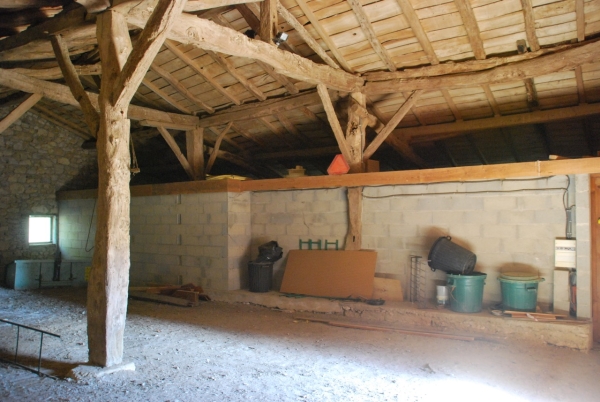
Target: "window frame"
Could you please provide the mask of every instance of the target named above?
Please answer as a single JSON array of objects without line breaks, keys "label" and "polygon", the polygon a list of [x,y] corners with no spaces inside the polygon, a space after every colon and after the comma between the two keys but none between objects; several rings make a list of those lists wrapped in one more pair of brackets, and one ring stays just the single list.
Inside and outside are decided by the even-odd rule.
[{"label": "window frame", "polygon": [[[52,245],[56,244],[57,240],[57,216],[52,214],[29,214],[27,222],[27,240],[29,246],[41,246]],[[33,242],[30,240],[31,228],[31,218],[50,218],[50,241],[46,242]]]}]

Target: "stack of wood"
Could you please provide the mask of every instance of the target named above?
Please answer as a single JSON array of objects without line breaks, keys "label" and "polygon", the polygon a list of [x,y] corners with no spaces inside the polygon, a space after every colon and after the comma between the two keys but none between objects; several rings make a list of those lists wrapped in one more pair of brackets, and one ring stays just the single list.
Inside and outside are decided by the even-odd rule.
[{"label": "stack of wood", "polygon": [[143,290],[136,290],[130,289],[129,296],[136,299],[153,301],[182,306],[195,306],[199,305],[200,301],[211,301],[210,297],[204,293],[202,287],[190,283],[180,286],[172,285],[168,285],[157,287],[150,287]]}]

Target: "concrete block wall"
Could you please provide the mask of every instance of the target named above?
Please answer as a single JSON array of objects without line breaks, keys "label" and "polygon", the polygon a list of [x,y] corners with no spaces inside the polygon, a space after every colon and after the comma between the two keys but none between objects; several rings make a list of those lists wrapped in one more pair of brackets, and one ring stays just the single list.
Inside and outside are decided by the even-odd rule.
[{"label": "concrete block wall", "polygon": [[248,279],[247,266],[250,259],[251,241],[252,237],[251,232],[251,193],[247,192],[243,193],[228,193],[227,250],[227,260],[228,290],[232,290],[248,288]]},{"label": "concrete block wall", "polygon": [[333,242],[338,241],[339,247],[343,248],[348,223],[346,189],[300,190],[256,192],[251,194],[251,234],[252,238],[250,255],[252,260],[258,256],[258,246],[272,240],[277,241],[284,251],[284,258],[275,263],[274,268],[273,288],[279,290],[289,250],[298,249],[300,240],[306,241],[310,239],[314,241],[319,240]]},{"label": "concrete block wall", "polygon": [[228,289],[227,266],[227,209],[228,197],[227,193],[200,193],[191,194],[132,197],[131,202],[131,261],[130,282],[134,287],[150,283],[165,284],[182,284],[191,282],[204,287],[223,290]]},{"label": "concrete block wall", "polygon": [[95,240],[96,226],[96,213],[95,209],[96,205],[95,199],[75,199],[71,200],[62,200],[58,202],[59,216],[59,245],[63,259],[72,260],[81,260],[79,259],[91,260],[93,256],[93,249]]},{"label": "concrete block wall", "polygon": [[447,276],[442,272],[431,272],[426,264],[428,253],[435,240],[442,236],[451,236],[454,242],[474,252],[477,256],[476,271],[487,273],[488,277],[484,291],[484,301],[491,303],[501,301],[500,285],[497,278],[500,273],[515,270],[529,270],[540,274],[546,280],[539,285],[538,302],[548,304],[552,302],[554,250],[554,239],[565,236],[565,215],[563,196],[567,183],[566,175],[545,179],[489,181],[482,182],[373,187],[364,189],[363,220],[363,247],[378,250],[378,272],[393,273],[402,276],[404,289],[408,292],[410,280],[410,254],[423,256],[425,277],[428,284],[427,296],[433,298],[435,294],[435,284],[443,282]]}]

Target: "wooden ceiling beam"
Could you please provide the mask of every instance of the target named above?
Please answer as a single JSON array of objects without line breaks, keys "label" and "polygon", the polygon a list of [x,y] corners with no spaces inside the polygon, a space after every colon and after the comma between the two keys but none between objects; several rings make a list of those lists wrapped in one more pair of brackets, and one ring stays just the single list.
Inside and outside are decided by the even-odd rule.
[{"label": "wooden ceiling beam", "polygon": [[[260,37],[259,30],[260,22],[256,15],[260,15],[260,6],[256,3],[249,3],[245,4],[240,4],[235,7],[238,11],[246,21],[249,27]],[[293,53],[298,54],[295,48],[287,41],[285,41],[279,46],[282,48]]]},{"label": "wooden ceiling beam", "polygon": [[228,59],[217,53],[209,50],[205,50],[208,55],[216,62],[227,72],[231,75],[250,93],[258,99],[262,101],[266,100],[266,96],[257,86],[250,82],[247,78],[237,71],[235,67]]},{"label": "wooden ceiling beam", "polygon": [[381,122],[386,125],[380,130],[378,130],[378,134],[375,138],[367,147],[363,153],[363,160],[365,161],[371,158],[372,156],[405,116],[423,93],[423,91],[416,91],[406,97],[405,101],[395,113],[390,120],[386,122]]},{"label": "wooden ceiling beam", "polygon": [[152,70],[166,81],[177,91],[193,103],[205,110],[209,113],[213,114],[216,110],[198,98],[193,94],[178,80],[170,73],[166,70],[159,66],[155,63],[152,63],[150,67]]},{"label": "wooden ceiling beam", "polygon": [[275,115],[277,118],[288,132],[294,136],[298,141],[304,144],[308,144],[308,140],[291,122],[283,113],[279,113]]},{"label": "wooden ceiling beam", "polygon": [[[281,85],[285,87],[291,94],[295,94],[300,91],[286,77],[282,75],[277,73],[270,65],[260,60],[254,60],[267,74]],[[225,28],[228,28],[235,32],[236,32],[229,22],[225,18],[220,15],[218,15],[213,18],[214,22],[220,25]],[[263,41],[263,42],[273,46],[276,46],[271,42]],[[261,29],[260,26],[253,28],[254,30]]]},{"label": "wooden ceiling beam", "polygon": [[584,0],[575,0],[576,23],[577,29],[577,38],[579,42],[583,42],[585,39],[585,17],[584,4]]},{"label": "wooden ceiling beam", "polygon": [[[178,48],[176,43],[167,39],[164,44],[173,54],[181,60],[188,66],[196,73],[201,76],[214,88],[224,96],[231,101],[237,105],[241,105],[241,102],[235,95],[231,94],[214,79],[204,68],[197,65],[196,62],[189,57],[182,51]],[[214,114],[214,108],[213,111]]]},{"label": "wooden ceiling beam", "polygon": [[460,111],[453,100],[448,90],[446,89],[442,89],[441,92],[449,107],[453,114],[456,121],[462,121],[463,119],[462,115]]},{"label": "wooden ceiling beam", "polygon": [[324,84],[318,84],[317,89],[318,93],[322,101],[322,103],[332,130],[341,152],[346,161],[350,161],[352,160],[350,148],[349,147],[335,111],[333,104],[326,87]]},{"label": "wooden ceiling beam", "polygon": [[260,117],[259,119],[262,123],[264,125],[275,135],[281,139],[289,148],[294,148],[296,144],[292,144],[288,137],[284,134],[283,130],[277,128],[264,117]]},{"label": "wooden ceiling beam", "polygon": [[170,95],[168,94],[147,78],[142,79],[142,84],[148,88],[149,90],[153,92],[164,100],[171,105],[182,112],[190,115],[194,115],[193,111],[182,105]]},{"label": "wooden ceiling beam", "polygon": [[82,139],[87,140],[92,138],[88,131],[57,114],[53,112],[45,107],[38,104],[33,107],[33,110],[39,114],[44,118],[52,123],[62,127],[71,131]]},{"label": "wooden ceiling beam", "polygon": [[335,44],[330,37],[321,24],[319,20],[308,5],[305,0],[297,0],[297,3],[313,27],[317,32],[320,37],[325,43],[338,62],[341,67],[347,72],[352,72],[354,71],[345,59]]},{"label": "wooden ceiling beam", "polygon": [[396,129],[392,135],[404,138],[410,138],[409,142],[412,144],[431,141],[444,138],[448,138],[456,136],[466,132],[478,131],[504,127],[537,124],[596,115],[600,115],[600,109],[597,104],[587,104],[577,106],[555,109],[542,110],[533,112],[495,117],[451,123]]},{"label": "wooden ceiling beam", "polygon": [[99,127],[99,117],[98,113],[92,104],[82,84],[69,56],[68,47],[60,35],[51,36],[51,43],[61,70],[67,84],[76,100],[78,101],[83,112],[84,116],[92,137],[96,138]]},{"label": "wooden ceiling beam", "polygon": [[186,130],[186,146],[187,160],[193,173],[194,180],[205,180],[204,165],[204,128],[196,128],[195,130]]},{"label": "wooden ceiling beam", "polygon": [[397,69],[395,64],[385,48],[381,43],[372,25],[359,0],[346,0],[352,9],[361,28],[371,46],[375,52],[380,58],[386,66],[388,70],[393,71]]},{"label": "wooden ceiling beam", "polygon": [[14,109],[5,117],[0,122],[0,133],[4,132],[8,127],[16,121],[22,116],[30,109],[42,98],[42,94],[32,94],[24,101],[18,106]]},{"label": "wooden ceiling beam", "polygon": [[327,64],[333,68],[341,68],[326,52],[299,21],[277,0],[277,7],[278,11],[287,22],[295,29],[298,34],[315,53]]},{"label": "wooden ceiling beam", "polygon": [[167,37],[169,31],[181,14],[185,5],[187,0],[165,0],[158,2],[132,49],[130,54],[126,61],[112,90],[112,101],[114,105],[120,104],[125,105],[129,104],[139,85],[152,63]]},{"label": "wooden ceiling beam", "polygon": [[485,59],[486,56],[478,25],[469,0],[453,0],[461,16],[464,25],[474,54],[476,59],[481,60]]},{"label": "wooden ceiling beam", "polygon": [[410,91],[418,89],[434,90],[467,87],[472,87],[477,85],[513,82],[556,72],[572,70],[581,65],[600,61],[600,39],[584,45],[568,48],[560,52],[551,53],[540,57],[504,65],[484,71],[423,78],[397,78],[383,81],[367,82],[364,89],[368,95],[391,93],[402,91]]},{"label": "wooden ceiling beam", "polygon": [[85,22],[87,13],[86,8],[78,4],[75,4],[57,15],[16,35],[10,36],[0,41],[0,52],[3,52],[20,47],[37,40],[47,39],[51,36],[74,28]]},{"label": "wooden ceiling beam", "polygon": [[434,50],[428,37],[421,24],[420,20],[415,11],[410,1],[408,0],[397,0],[398,3],[408,23],[432,65],[436,65],[439,64],[439,60]]},{"label": "wooden ceiling beam", "polygon": [[[63,75],[59,67],[49,67],[51,68],[40,69],[18,68],[10,69],[14,72],[28,76],[34,78],[45,80],[55,80],[63,78]],[[84,75],[101,75],[101,67],[99,63],[91,65],[74,65],[75,71],[79,76]]]},{"label": "wooden ceiling beam", "polygon": [[[223,141],[224,141],[229,144],[233,147],[237,149],[238,151],[242,151],[242,147],[236,143],[233,139],[229,138],[230,132],[229,130],[226,135],[223,137]],[[213,127],[209,127],[209,130],[213,132],[215,135],[217,139],[220,133],[217,130],[217,129]]]},{"label": "wooden ceiling beam", "polygon": [[317,158],[339,154],[339,146],[328,146],[328,147],[297,149],[285,151],[279,151],[262,153],[253,155],[253,159],[258,161],[267,160],[284,160],[294,158]]},{"label": "wooden ceiling beam", "polygon": [[174,138],[168,130],[165,127],[159,126],[157,128],[161,135],[165,140],[175,155],[190,178],[190,179],[195,180],[195,174],[187,159],[182,153],[179,147]]},{"label": "wooden ceiling beam", "polygon": [[587,102],[584,83],[583,81],[582,70],[581,66],[577,66],[574,71],[575,73],[576,80],[578,93],[579,103],[582,104],[586,104]]},{"label": "wooden ceiling beam", "polygon": [[262,1],[260,0],[188,0],[183,10],[190,13],[210,9],[214,9],[234,5],[255,2]]},{"label": "wooden ceiling beam", "polygon": [[[0,85],[29,93],[38,93],[49,99],[62,103],[79,107],[79,104],[70,92],[69,88],[64,85],[32,78],[13,72],[13,71],[0,68]],[[194,128],[199,121],[197,117],[193,116],[170,113],[134,105],[130,105],[128,109],[128,118],[134,120],[148,120],[157,121],[166,127],[170,127],[174,125],[181,127]],[[95,109],[98,110],[98,95],[87,91],[87,93]]]},{"label": "wooden ceiling beam", "polygon": [[483,60],[470,60],[457,63],[446,63],[430,66],[426,66],[410,68],[406,68],[400,71],[391,72],[387,71],[382,71],[366,72],[362,75],[368,82],[381,81],[396,79],[426,78],[444,75],[449,75],[478,72],[488,70],[507,65],[534,59],[543,56],[554,54],[582,46],[582,44],[562,45],[550,48],[544,48],[534,52],[528,52],[521,54],[511,56],[497,57],[493,57]]},{"label": "wooden ceiling beam", "polygon": [[[198,124],[202,127],[217,126],[226,124],[230,121],[238,122],[244,120],[249,120],[264,117],[305,106],[315,105],[321,102],[319,96],[316,91],[309,91],[300,94],[279,98],[270,99],[266,101],[236,106],[217,112],[213,115],[205,117],[200,119]],[[333,93],[332,96],[337,101],[337,93]]]},{"label": "wooden ceiling beam", "polygon": [[215,161],[218,152],[222,141],[225,136],[230,129],[233,123],[234,122],[230,121],[217,137],[213,151],[211,153],[205,169],[205,174],[209,174]]},{"label": "wooden ceiling beam", "polygon": [[533,10],[532,1],[530,0],[521,0],[521,3],[524,17],[525,25],[525,30],[529,47],[531,51],[536,51],[540,49],[540,45],[537,37],[535,25],[535,18]]},{"label": "wooden ceiling beam", "polygon": [[[423,168],[428,166],[428,163],[415,153],[414,149],[410,146],[406,140],[394,135],[386,135],[385,142],[400,155],[405,159],[411,162],[417,166]],[[367,98],[367,103],[369,111],[376,117],[381,126],[380,128],[376,127],[375,130],[381,130],[386,122],[388,122],[377,106]]]},{"label": "wooden ceiling beam", "polygon": [[497,117],[501,115],[501,113],[497,102],[489,85],[485,83],[482,87],[485,93],[486,97],[495,117]]}]

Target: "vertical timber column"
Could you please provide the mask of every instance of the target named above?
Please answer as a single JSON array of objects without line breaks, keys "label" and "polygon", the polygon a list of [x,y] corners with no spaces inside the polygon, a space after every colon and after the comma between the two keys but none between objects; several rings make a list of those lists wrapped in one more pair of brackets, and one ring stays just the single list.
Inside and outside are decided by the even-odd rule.
[{"label": "vertical timber column", "polygon": [[[347,161],[350,167],[350,173],[360,173],[364,172],[363,152],[365,143],[365,137],[366,121],[359,116],[356,108],[352,107],[354,103],[364,108],[366,105],[366,95],[357,92],[351,94],[348,113],[348,124],[346,132],[346,140],[349,147],[351,160]],[[348,220],[348,232],[346,237],[345,246],[345,250],[360,250],[362,247],[362,195],[363,187],[352,187],[347,189],[349,219]]]},{"label": "vertical timber column", "polygon": [[260,22],[258,35],[259,35],[261,40],[270,44],[273,44],[274,33],[277,22],[277,0],[263,0],[260,5]]},{"label": "vertical timber column", "polygon": [[204,128],[198,127],[193,130],[186,131],[186,141],[187,159],[191,167],[194,174],[194,180],[205,180],[204,163]]},{"label": "vertical timber column", "polygon": [[130,226],[129,151],[130,121],[126,118],[128,103],[119,102],[115,107],[112,101],[113,87],[132,48],[126,22],[122,15],[113,11],[107,11],[97,17],[97,31],[102,67],[102,78],[99,99],[99,130],[97,140],[97,146],[99,170],[97,229],[92,269],[89,280],[87,305],[88,315],[88,332],[89,364],[108,367],[122,362],[124,332],[127,306],[130,260],[130,245],[129,230]]}]

